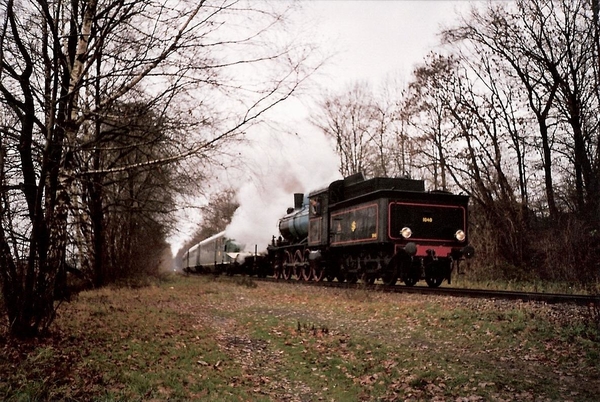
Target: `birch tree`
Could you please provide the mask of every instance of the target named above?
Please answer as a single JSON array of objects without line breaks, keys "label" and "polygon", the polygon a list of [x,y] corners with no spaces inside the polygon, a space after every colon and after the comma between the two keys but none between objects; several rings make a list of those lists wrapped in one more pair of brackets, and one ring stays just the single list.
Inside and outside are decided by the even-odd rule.
[{"label": "birch tree", "polygon": [[[208,161],[223,142],[242,134],[250,125],[258,123],[266,111],[288,98],[319,63],[309,64],[311,49],[305,42],[287,43],[280,35],[288,10],[283,4],[237,0],[206,1],[120,0],[25,1],[9,0],[0,6],[0,129],[2,133],[0,173],[2,196],[0,228],[0,276],[10,332],[18,336],[34,336],[47,329],[53,320],[56,309],[55,299],[63,297],[66,274],[66,253],[75,204],[84,201],[82,189],[87,186],[88,201],[95,204],[96,218],[102,219],[106,175],[167,167],[201,175],[198,162]],[[168,152],[147,154],[145,158],[106,158],[106,147],[117,144],[106,129],[106,122],[129,117],[112,115],[124,104],[143,105],[161,118]],[[139,135],[136,142],[126,146],[142,153],[149,136]],[[100,260],[101,239],[95,238],[96,247],[90,248]],[[101,236],[102,224],[99,220],[91,236]]]}]

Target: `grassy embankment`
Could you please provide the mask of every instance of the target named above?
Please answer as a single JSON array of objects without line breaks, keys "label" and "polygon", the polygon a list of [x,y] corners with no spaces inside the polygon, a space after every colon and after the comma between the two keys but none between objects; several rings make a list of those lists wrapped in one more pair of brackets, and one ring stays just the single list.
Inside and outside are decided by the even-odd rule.
[{"label": "grassy embankment", "polygon": [[108,289],[86,292],[60,309],[53,337],[17,346],[4,337],[0,357],[0,400],[144,400],[272,401],[445,400],[596,400],[600,390],[600,338],[597,309],[524,303],[367,292],[363,290],[326,289],[285,284],[256,283],[246,278],[176,277],[160,285],[136,289]]}]

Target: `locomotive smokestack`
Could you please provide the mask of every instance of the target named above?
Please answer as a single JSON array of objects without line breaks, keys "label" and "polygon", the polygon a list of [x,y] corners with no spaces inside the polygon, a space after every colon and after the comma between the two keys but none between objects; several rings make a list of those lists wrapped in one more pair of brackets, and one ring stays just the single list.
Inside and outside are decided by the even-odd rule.
[{"label": "locomotive smokestack", "polygon": [[294,207],[296,210],[301,209],[303,204],[304,194],[302,193],[295,193],[294,196]]}]

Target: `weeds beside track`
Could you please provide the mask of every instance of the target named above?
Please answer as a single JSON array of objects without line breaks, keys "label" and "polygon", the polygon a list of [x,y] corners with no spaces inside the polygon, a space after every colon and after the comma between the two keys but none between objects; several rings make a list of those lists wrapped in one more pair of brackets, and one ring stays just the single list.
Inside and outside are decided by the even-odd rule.
[{"label": "weeds beside track", "polygon": [[397,294],[345,288],[333,289],[258,282],[249,278],[181,277],[160,285],[137,289],[105,289],[82,293],[77,300],[61,309],[52,337],[23,344],[5,338],[0,361],[0,400],[79,400],[340,401],[377,400],[595,400],[600,387],[599,332],[590,322],[587,307],[532,302],[459,298],[447,296]]}]

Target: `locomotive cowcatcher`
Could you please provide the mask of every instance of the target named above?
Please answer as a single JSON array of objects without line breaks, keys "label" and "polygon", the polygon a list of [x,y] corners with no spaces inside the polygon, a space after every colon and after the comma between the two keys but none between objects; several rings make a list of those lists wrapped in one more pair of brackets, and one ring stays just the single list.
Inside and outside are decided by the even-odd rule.
[{"label": "locomotive cowcatcher", "polygon": [[393,285],[399,280],[411,287],[423,278],[430,287],[439,287],[445,278],[450,284],[453,267],[459,268],[460,261],[473,256],[474,250],[468,243],[468,196],[452,194],[444,191],[425,191],[424,181],[402,178],[375,178],[367,180],[360,173],[332,183],[326,188],[312,192],[306,197],[302,194],[295,194],[295,204],[279,222],[280,236],[272,241],[267,250],[275,277],[289,279],[293,277],[306,280],[336,280],[354,283],[360,279],[370,285],[380,278],[386,285]]}]

